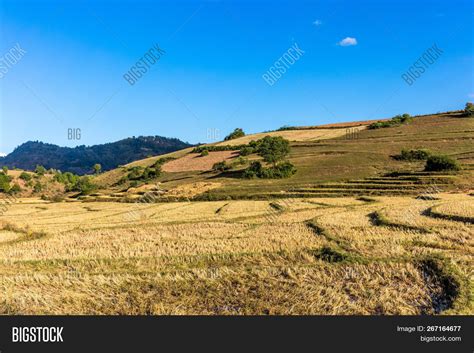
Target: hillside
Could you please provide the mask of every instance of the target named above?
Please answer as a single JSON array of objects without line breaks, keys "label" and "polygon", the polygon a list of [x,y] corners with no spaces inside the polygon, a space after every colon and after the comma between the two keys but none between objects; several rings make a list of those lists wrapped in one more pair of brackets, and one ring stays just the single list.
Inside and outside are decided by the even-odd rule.
[{"label": "hillside", "polygon": [[[464,117],[461,112],[445,113],[416,117],[411,123],[393,127],[372,130],[366,129],[370,122],[358,123],[354,129],[347,130],[348,122],[341,127],[312,127],[256,134],[214,144],[218,146],[229,145],[235,146],[244,144],[267,135],[282,136],[290,140],[291,152],[288,159],[296,166],[297,172],[293,177],[285,179],[242,179],[241,171],[259,157],[253,154],[242,159],[243,163],[238,165],[238,151],[210,152],[208,156],[202,156],[187,149],[158,157],[144,159],[100,175],[96,180],[102,189],[98,194],[98,199],[120,200],[126,198],[138,197],[153,186],[160,191],[160,197],[192,195],[196,199],[218,200],[223,199],[298,197],[361,195],[414,194],[434,183],[444,190],[469,188],[473,181],[474,151],[473,145],[474,133],[474,119]],[[424,172],[424,161],[401,161],[394,158],[403,149],[414,149],[425,148],[435,153],[446,154],[458,160],[464,168],[461,172],[454,174],[432,173]],[[132,185],[118,182],[129,173],[130,168],[151,166],[162,156],[175,159],[164,164],[161,176],[153,180]],[[218,152],[230,163],[236,163],[231,170],[224,172],[211,171],[208,159],[215,162]]]},{"label": "hillside", "polygon": [[158,136],[142,136],[125,139],[111,143],[89,146],[78,146],[74,148],[62,147],[53,144],[49,144],[36,141],[29,141],[19,146],[11,153],[0,159],[0,166],[14,167],[27,170],[34,170],[37,165],[42,165],[48,169],[52,168],[60,170],[64,172],[72,172],[78,174],[82,174],[91,173],[94,164],[99,163],[104,171],[110,170],[120,165],[126,164],[138,159],[144,158],[148,156],[164,154],[185,148],[191,145],[175,138],[169,138]]},{"label": "hillside", "polygon": [[[242,170],[263,157],[237,148],[268,133],[247,136],[240,139],[208,145],[205,154],[190,147],[163,155],[139,160],[98,175],[81,177],[53,171],[26,172],[6,169],[0,172],[0,184],[19,185],[0,205],[0,264],[1,268],[0,291],[9,294],[0,303],[0,314],[24,314],[220,315],[472,315],[474,309],[472,274],[474,219],[473,195],[474,155],[474,119],[453,112],[415,118],[406,124],[387,128],[369,129],[370,123],[300,128],[269,133],[290,139],[291,150],[287,159],[297,167],[297,173],[286,179],[245,179]],[[394,158],[403,149],[421,149],[449,155],[461,164],[462,171],[424,172],[425,160],[410,161]],[[222,171],[212,167],[215,162],[225,160],[230,169]],[[99,187],[84,189],[89,180]],[[358,130],[346,130],[346,126],[356,126]]]}]

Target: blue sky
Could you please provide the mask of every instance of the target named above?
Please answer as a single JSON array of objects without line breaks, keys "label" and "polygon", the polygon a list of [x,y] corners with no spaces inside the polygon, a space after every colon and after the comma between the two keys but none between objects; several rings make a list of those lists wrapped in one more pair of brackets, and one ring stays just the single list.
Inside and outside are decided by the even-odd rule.
[{"label": "blue sky", "polygon": [[[469,100],[474,100],[473,1],[210,1],[45,1],[1,0],[0,11],[0,62],[11,49],[19,45],[24,53],[15,64],[9,66],[0,79],[0,152],[10,153],[17,145],[29,140],[38,140],[65,146],[88,145],[115,141],[129,136],[156,135],[175,137],[193,143],[221,139],[235,127],[241,127],[248,133],[274,129],[284,125],[308,125],[388,117],[401,113],[419,114],[459,109]],[[156,43],[166,52],[132,87],[122,76]],[[443,52],[410,87],[400,76],[434,44]],[[272,86],[261,78],[288,49],[296,45],[304,52]],[[81,128],[81,140],[67,140],[69,128]]]}]

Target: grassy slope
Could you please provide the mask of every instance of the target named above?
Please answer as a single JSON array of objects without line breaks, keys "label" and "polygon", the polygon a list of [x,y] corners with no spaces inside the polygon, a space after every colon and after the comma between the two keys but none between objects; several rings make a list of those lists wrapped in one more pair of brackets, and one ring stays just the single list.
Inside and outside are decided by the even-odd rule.
[{"label": "grassy slope", "polygon": [[[322,183],[344,181],[372,177],[395,171],[419,171],[423,169],[423,163],[412,163],[396,161],[389,156],[399,153],[402,148],[428,148],[435,152],[446,153],[458,159],[469,169],[474,163],[474,149],[471,142],[474,137],[474,120],[460,117],[459,113],[450,113],[418,117],[411,124],[397,127],[374,130],[361,130],[355,139],[348,140],[338,132],[339,137],[321,140],[293,141],[289,160],[296,165],[298,172],[293,178],[279,180],[247,180],[210,172],[196,172],[164,173],[158,180],[164,188],[172,188],[176,186],[199,181],[209,181],[222,183],[222,187],[212,191],[217,195],[246,195],[285,191],[298,187],[313,187]],[[97,181],[106,191],[121,189],[113,185],[126,171],[123,167],[100,175]],[[457,180],[467,185],[472,184],[472,171],[465,171]],[[134,162],[127,166],[139,165],[146,166],[153,164],[160,156]],[[180,158],[192,149],[186,149],[166,155]],[[244,143],[249,141],[249,135],[241,139]],[[231,143],[240,143],[239,138]],[[260,138],[262,134],[255,134],[256,138]],[[289,133],[283,130],[282,134]]]}]

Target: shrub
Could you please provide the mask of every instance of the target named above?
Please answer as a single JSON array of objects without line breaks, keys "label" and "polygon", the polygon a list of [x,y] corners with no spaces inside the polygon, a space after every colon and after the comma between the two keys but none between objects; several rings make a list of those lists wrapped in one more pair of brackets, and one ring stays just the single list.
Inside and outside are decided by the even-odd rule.
[{"label": "shrub", "polygon": [[26,172],[22,172],[19,177],[21,179],[25,181],[30,181],[32,178],[30,174]]},{"label": "shrub", "polygon": [[297,127],[285,125],[276,130],[277,131],[281,131],[294,130],[298,129]]},{"label": "shrub", "polygon": [[262,166],[261,162],[257,161],[255,161],[251,163],[251,164],[245,171],[243,175],[246,178],[253,178],[258,177],[261,175],[263,167]]},{"label": "shrub", "polygon": [[160,167],[164,164],[169,161],[177,159],[174,157],[161,157],[163,158],[159,158],[152,166],[152,167],[157,168],[159,165]]},{"label": "shrub", "polygon": [[232,163],[232,167],[236,166],[240,166],[244,165],[248,163],[248,159],[241,156],[239,156],[239,157],[235,159]]},{"label": "shrub", "polygon": [[161,174],[161,166],[164,162],[159,160],[152,165],[153,166],[143,168],[139,166],[135,166],[128,169],[129,173],[125,176],[120,179],[119,183],[123,183],[128,180],[135,181],[147,181],[159,177]]},{"label": "shrub", "polygon": [[245,147],[247,147],[247,145],[225,145],[215,146],[203,145],[201,146],[196,147],[190,152],[193,153],[200,153],[204,151],[204,150],[208,150],[209,152],[220,151],[232,151],[239,150]]},{"label": "shrub", "polygon": [[134,187],[134,188],[139,186],[140,184],[137,180],[133,180],[132,182],[131,180],[130,187]]},{"label": "shrub", "polygon": [[20,185],[19,185],[16,183],[11,187],[9,192],[12,193],[16,193],[21,192],[21,188]]},{"label": "shrub", "polygon": [[368,126],[368,129],[373,129],[386,128],[400,125],[409,123],[413,121],[413,119],[410,115],[406,113],[402,115],[398,115],[387,121],[382,121],[373,123]]},{"label": "shrub", "polygon": [[459,163],[454,159],[448,156],[444,155],[431,155],[427,160],[425,167],[425,171],[457,171],[461,169]]},{"label": "shrub", "polygon": [[146,167],[143,172],[139,180],[141,180],[145,181],[159,177],[161,174],[161,166],[156,166],[158,167]]},{"label": "shrub", "polygon": [[4,173],[0,173],[0,192],[6,192],[10,191],[11,186],[10,185],[10,178],[5,174]]},{"label": "shrub", "polygon": [[227,136],[226,136],[224,140],[226,141],[238,138],[245,136],[244,130],[240,128],[236,128],[234,131]]},{"label": "shrub", "polygon": [[396,159],[401,160],[411,161],[418,160],[426,160],[431,154],[431,152],[427,149],[402,149],[401,154],[395,157]]},{"label": "shrub", "polygon": [[205,149],[201,152],[200,156],[202,157],[207,156],[209,155],[209,151],[206,149]]},{"label": "shrub", "polygon": [[129,173],[127,175],[127,179],[132,180],[137,180],[141,178],[143,172],[143,168],[139,166],[135,166],[128,169]]},{"label": "shrub", "polygon": [[81,193],[81,195],[86,195],[91,193],[96,187],[91,181],[89,177],[88,176],[84,176],[79,178],[75,184],[71,187],[71,191],[76,191]]},{"label": "shrub", "polygon": [[465,115],[470,117],[474,116],[474,104],[469,102],[467,104],[466,102],[465,111],[464,109]]},{"label": "shrub", "polygon": [[253,147],[246,146],[240,149],[240,155],[243,156],[247,156],[255,152]]},{"label": "shrub", "polygon": [[4,174],[8,174],[8,167],[7,166],[3,166],[2,169],[2,170]]},{"label": "shrub", "polygon": [[35,169],[35,173],[38,175],[44,175],[46,173],[46,169],[45,167],[41,165],[37,165]]},{"label": "shrub", "polygon": [[215,163],[212,168],[212,170],[220,172],[222,172],[230,169],[230,166],[227,165],[225,161],[220,161],[222,162]]},{"label": "shrub", "polygon": [[58,182],[64,184],[65,186],[66,191],[71,191],[75,187],[74,186],[78,181],[80,177],[77,175],[70,172],[62,173],[57,171],[54,175],[53,179]]},{"label": "shrub", "polygon": [[43,186],[40,182],[36,182],[33,187],[33,191],[36,193],[41,192],[43,190]]},{"label": "shrub", "polygon": [[251,164],[249,168],[246,169],[243,176],[246,178],[251,178],[276,179],[287,178],[292,176],[297,171],[293,164],[289,162],[284,162],[268,168],[264,168],[260,162],[256,161]]}]

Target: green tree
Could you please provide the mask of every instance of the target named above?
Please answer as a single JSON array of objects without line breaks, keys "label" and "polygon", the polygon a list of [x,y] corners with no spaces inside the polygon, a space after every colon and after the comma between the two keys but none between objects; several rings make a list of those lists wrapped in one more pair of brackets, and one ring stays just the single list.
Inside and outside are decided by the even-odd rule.
[{"label": "green tree", "polygon": [[16,193],[21,192],[21,188],[19,184],[15,183],[11,188],[9,192],[12,193]]},{"label": "green tree", "polygon": [[22,172],[19,177],[21,179],[25,181],[28,181],[32,179],[32,178],[30,174],[26,172]]},{"label": "green tree", "polygon": [[3,166],[2,169],[2,170],[5,175],[8,174],[8,167],[7,166]]},{"label": "green tree", "polygon": [[290,152],[290,148],[289,141],[280,136],[270,137],[272,136],[267,136],[260,140],[258,150],[258,154],[262,157],[265,162],[270,163],[275,167],[277,163],[283,160]]},{"label": "green tree", "polygon": [[75,185],[72,186],[71,191],[77,191],[84,195],[90,194],[96,187],[91,181],[89,177],[87,176],[83,176],[78,179]]},{"label": "green tree", "polygon": [[474,116],[474,104],[469,102],[467,103],[466,104],[465,109],[465,113],[466,115],[471,117]]},{"label": "green tree", "polygon": [[94,163],[93,170],[94,168],[94,173],[97,174],[99,174],[100,173],[102,169],[101,164],[97,164],[99,163],[95,164]]},{"label": "green tree", "polygon": [[41,192],[43,190],[43,186],[40,182],[36,182],[34,186],[33,187],[33,191],[36,193]]},{"label": "green tree", "polygon": [[0,173],[0,192],[9,192],[11,187],[10,184],[10,179],[6,174],[2,173]]},{"label": "green tree", "polygon": [[226,136],[224,140],[226,141],[234,139],[245,136],[245,134],[242,128],[235,128],[234,131],[227,136]]},{"label": "green tree", "polygon": [[41,165],[37,165],[35,169],[35,173],[42,176],[43,175],[46,173],[46,169],[45,167]]}]

